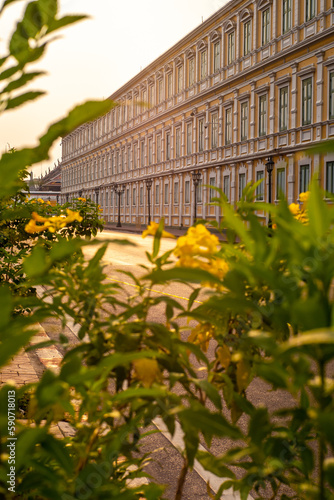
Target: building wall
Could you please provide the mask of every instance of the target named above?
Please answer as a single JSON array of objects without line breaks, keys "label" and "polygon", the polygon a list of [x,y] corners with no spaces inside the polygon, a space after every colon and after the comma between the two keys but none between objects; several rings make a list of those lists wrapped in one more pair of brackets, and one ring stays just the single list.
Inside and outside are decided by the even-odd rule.
[{"label": "building wall", "polygon": [[112,223],[118,216],[117,197],[112,188],[113,183],[125,184],[125,191],[121,198],[121,221],[128,224],[148,223],[148,192],[144,181],[151,177],[150,204],[152,218],[157,221],[163,216],[167,225],[186,226],[193,224],[194,210],[194,188],[191,172],[199,170],[202,180],[197,192],[197,217],[220,220],[219,209],[207,205],[215,193],[204,185],[214,185],[222,188],[232,204],[237,202],[246,183],[264,177],[264,181],[257,194],[259,200],[268,200],[268,182],[265,165],[269,155],[274,159],[273,184],[273,201],[282,190],[289,202],[298,200],[299,193],[307,189],[309,179],[317,172],[321,186],[333,191],[334,155],[309,154],[310,147],[334,136],[334,8],[331,0],[232,0],[111,96],[118,105],[105,116],[80,127],[62,140],[62,194],[64,199],[81,195],[96,199],[102,205],[104,218]]}]

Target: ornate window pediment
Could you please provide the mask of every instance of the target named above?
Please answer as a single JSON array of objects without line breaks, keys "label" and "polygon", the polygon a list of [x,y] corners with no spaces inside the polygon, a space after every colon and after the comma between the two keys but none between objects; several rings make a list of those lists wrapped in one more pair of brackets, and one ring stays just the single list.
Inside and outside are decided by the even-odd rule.
[{"label": "ornate window pediment", "polygon": [[195,56],[195,52],[194,49],[188,49],[185,54],[186,58],[190,59],[191,58]]},{"label": "ornate window pediment", "polygon": [[181,56],[176,57],[174,61],[176,66],[180,66],[184,64],[184,57],[183,55]]},{"label": "ornate window pediment", "polygon": [[246,8],[241,12],[240,18],[241,22],[244,22],[248,20],[252,17],[253,17],[253,13],[250,9]]},{"label": "ornate window pediment", "polygon": [[148,83],[149,85],[153,85],[155,82],[155,78],[152,76],[148,78]]},{"label": "ornate window pediment", "polygon": [[157,80],[162,78],[163,74],[161,70],[160,70],[156,72],[155,77]]},{"label": "ornate window pediment", "polygon": [[197,43],[197,47],[199,51],[207,49],[207,43],[206,41],[202,39],[203,40],[201,40]]},{"label": "ornate window pediment", "polygon": [[265,9],[266,8],[270,5],[272,4],[272,0],[258,0],[258,9],[261,10]]},{"label": "ornate window pediment", "polygon": [[225,32],[227,32],[227,33],[234,30],[236,26],[236,23],[234,22],[235,21],[229,20],[225,23],[224,28]]},{"label": "ornate window pediment", "polygon": [[211,32],[209,37],[211,42],[213,42],[218,41],[221,37],[221,33],[219,31],[215,30],[214,30]]},{"label": "ornate window pediment", "polygon": [[164,68],[164,71],[167,73],[172,72],[172,65],[170,64],[166,64]]}]

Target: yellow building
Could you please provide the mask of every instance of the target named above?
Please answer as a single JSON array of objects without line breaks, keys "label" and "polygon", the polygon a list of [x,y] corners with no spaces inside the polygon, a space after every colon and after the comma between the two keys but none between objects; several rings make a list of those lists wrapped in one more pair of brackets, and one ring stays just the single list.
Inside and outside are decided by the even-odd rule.
[{"label": "yellow building", "polygon": [[[290,203],[298,201],[299,193],[306,191],[312,175],[317,172],[321,187],[334,194],[334,154],[309,154],[310,147],[334,137],[334,0],[232,0],[152,63],[110,97],[119,105],[105,116],[76,129],[62,140],[62,200],[81,195],[94,199],[102,205],[105,221],[117,222],[119,207],[122,224],[147,224],[149,207],[152,219],[157,221],[163,216],[168,226],[190,226],[193,222],[195,208],[198,217],[219,220],[219,209],[207,205],[216,192],[206,185],[221,187],[233,205],[240,197],[247,182],[264,179],[257,190],[257,200],[268,200],[268,175],[265,168],[269,157],[273,160],[272,185],[272,201],[276,201],[282,192]],[[200,181],[196,189],[196,206],[193,177],[193,172],[200,172]],[[117,195],[114,183],[123,192]]]}]

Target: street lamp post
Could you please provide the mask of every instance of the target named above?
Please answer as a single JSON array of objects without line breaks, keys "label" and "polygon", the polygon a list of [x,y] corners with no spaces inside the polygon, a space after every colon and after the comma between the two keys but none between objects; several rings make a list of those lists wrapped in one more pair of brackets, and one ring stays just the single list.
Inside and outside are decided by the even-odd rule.
[{"label": "street lamp post", "polygon": [[197,214],[197,188],[201,179],[201,173],[198,171],[193,171],[192,174],[193,181],[194,187],[194,223],[196,222]]},{"label": "street lamp post", "polygon": [[148,196],[148,223],[149,225],[151,221],[150,206],[150,194],[152,185],[152,181],[153,182],[151,178],[147,178],[145,182],[146,184]]},{"label": "street lamp post", "polygon": [[124,193],[125,189],[125,184],[119,184],[115,183],[111,186],[114,191],[118,196],[118,221],[116,227],[122,227],[121,223],[120,210],[120,202],[122,193]]},{"label": "street lamp post", "polygon": [[[268,160],[265,165],[266,165],[266,169],[268,173],[268,201],[270,205],[272,202],[272,173],[274,166],[274,162],[270,156]],[[272,229],[272,223],[271,214],[269,211],[268,222],[268,227]]]}]

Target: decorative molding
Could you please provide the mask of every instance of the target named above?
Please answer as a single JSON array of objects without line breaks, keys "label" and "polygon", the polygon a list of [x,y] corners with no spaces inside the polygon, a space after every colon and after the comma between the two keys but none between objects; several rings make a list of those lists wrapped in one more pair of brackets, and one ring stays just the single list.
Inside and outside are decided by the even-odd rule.
[{"label": "decorative molding", "polygon": [[180,66],[184,64],[184,56],[182,55],[183,56],[179,56],[174,59],[175,66]]},{"label": "decorative molding", "polygon": [[189,59],[193,58],[195,56],[195,52],[194,49],[188,49],[185,53],[186,58]]},{"label": "decorative molding", "polygon": [[297,76],[300,77],[302,77],[311,74],[315,72],[315,66],[312,64],[303,68],[299,71],[297,72]]},{"label": "decorative molding", "polygon": [[270,85],[268,84],[266,84],[259,87],[260,88],[255,89],[255,93],[257,94],[261,94],[265,93],[269,91]]},{"label": "decorative molding", "polygon": [[244,22],[252,18],[253,16],[253,11],[248,8],[244,8],[246,9],[243,9],[240,15],[240,21],[243,22]]},{"label": "decorative molding", "polygon": [[199,51],[204,50],[207,48],[207,42],[205,40],[201,39],[197,44],[197,47]]},{"label": "decorative molding", "polygon": [[290,73],[279,78],[274,82],[276,84],[274,85],[280,86],[284,84],[292,82],[291,81],[291,77]]},{"label": "decorative molding", "polygon": [[230,32],[236,28],[236,24],[235,21],[229,20],[224,24],[224,30],[226,33]]},{"label": "decorative molding", "polygon": [[209,38],[211,42],[213,42],[217,41],[221,39],[221,33],[219,31],[215,30],[214,30],[210,33]]},{"label": "decorative molding", "polygon": [[258,7],[257,5],[258,10],[263,10],[268,7],[272,4],[272,0],[258,0]]}]

